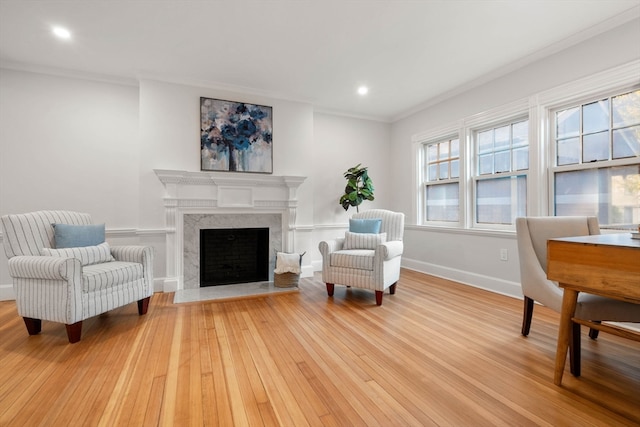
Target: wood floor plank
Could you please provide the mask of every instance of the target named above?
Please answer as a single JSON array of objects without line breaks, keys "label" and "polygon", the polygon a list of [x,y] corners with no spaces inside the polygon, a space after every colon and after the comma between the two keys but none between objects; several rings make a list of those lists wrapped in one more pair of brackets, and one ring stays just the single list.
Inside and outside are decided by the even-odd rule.
[{"label": "wood floor plank", "polygon": [[[213,315],[215,311],[211,310],[211,328],[206,330],[211,354],[212,371],[211,379],[213,382],[213,388],[212,393],[214,397],[212,405],[215,409],[212,414],[215,417],[206,425],[218,426],[233,425],[233,418],[229,394],[227,391],[226,381],[224,373],[224,367],[221,362],[222,358],[220,351],[220,346],[218,340],[218,332],[213,321]],[[217,304],[215,307],[218,308]]]},{"label": "wood floor plank", "polygon": [[170,426],[174,425],[239,426],[326,426],[547,425],[640,426],[640,343],[601,333],[596,341],[588,339],[586,327],[582,331],[582,377],[564,376],[562,388],[552,384],[559,315],[546,307],[535,306],[531,334],[521,337],[522,301],[404,269],[395,295],[385,294],[382,306],[376,306],[372,291],[336,286],[334,297],[329,297],[318,275],[300,280],[300,292],[234,301],[173,304],[173,293],[154,294],[147,314],[139,317],[135,303],[85,321],[81,342],[69,345],[63,325],[44,321],[41,334],[29,337],[12,301],[0,302],[0,426]]},{"label": "wood floor plank", "polygon": [[177,391],[178,381],[178,373],[180,362],[180,351],[183,338],[182,334],[183,330],[184,316],[186,309],[182,307],[178,309],[172,337],[170,344],[169,358],[167,368],[163,398],[163,402],[161,409],[159,426],[172,426],[174,422],[178,397]]},{"label": "wood floor plank", "polygon": [[[347,378],[339,373],[340,365],[349,366],[348,364],[338,363],[333,363],[331,355],[326,353],[327,349],[317,341],[310,324],[304,321],[296,324],[296,328],[292,328],[292,332],[298,344],[306,354],[307,366],[314,371],[313,376],[308,372],[302,374],[307,378],[312,377],[317,380],[311,382],[317,395],[321,398],[325,406],[330,408],[332,417],[322,416],[323,422],[327,419],[330,423],[337,422],[341,425],[350,426],[366,426],[368,420],[370,424],[375,421],[360,403],[356,396],[350,394],[350,384],[345,384]],[[290,306],[282,306],[281,310],[289,310]],[[360,411],[356,411],[353,407],[359,407]],[[365,414],[362,417],[358,412]],[[340,381],[334,380],[340,377]]]},{"label": "wood floor plank", "polygon": [[203,413],[202,378],[203,374],[201,369],[202,363],[200,359],[201,351],[199,340],[200,336],[199,332],[204,326],[203,317],[200,311],[200,307],[197,306],[192,309],[191,318],[190,350],[188,364],[190,366],[189,377],[189,386],[190,406],[186,418],[190,426],[203,426]]},{"label": "wood floor plank", "polygon": [[283,425],[309,425],[303,413],[297,404],[290,388],[276,364],[275,360],[254,324],[249,323],[243,337],[246,344],[254,356],[253,360],[260,373],[261,381],[265,386],[265,392],[272,407],[279,408],[281,410],[274,410],[275,418]]},{"label": "wood floor plank", "polygon": [[[114,375],[112,368],[114,361],[133,353],[123,350],[118,346],[104,346],[99,354],[109,364],[97,364],[90,358],[95,356],[95,346],[103,347],[97,339],[104,335],[90,337],[80,345],[92,351],[78,352],[78,356],[83,356],[82,360],[78,359],[75,364],[68,364],[69,370],[64,376],[69,378],[63,389],[56,393],[57,399],[52,405],[48,406],[46,416],[42,417],[41,426],[51,425],[52,421],[56,425],[73,425],[81,420],[86,420],[89,413],[102,412],[107,400],[99,398],[108,389],[110,380]],[[79,402],[73,411],[64,410],[70,402]],[[62,382],[58,382],[53,377],[47,381],[59,389]],[[92,378],[92,382],[87,382],[85,378]]]},{"label": "wood floor plank", "polygon": [[[279,370],[292,395],[309,425],[322,425],[320,418],[329,412],[328,408],[324,405],[305,376],[301,375],[300,366],[305,360],[298,347],[295,343],[295,339],[288,330],[287,319],[274,309],[262,310],[265,319],[270,322],[269,334],[267,338],[270,342],[270,356],[273,361],[273,368]],[[249,327],[248,334],[255,334],[258,330],[249,313],[245,311],[245,322]],[[260,310],[261,305],[256,308]]]},{"label": "wood floor plank", "polygon": [[239,382],[236,373],[243,367],[239,366],[237,370],[235,364],[231,351],[230,335],[225,324],[225,313],[216,313],[214,316],[214,323],[216,330],[221,362],[223,369],[223,375],[225,380],[227,392],[229,396],[229,400],[232,418],[234,425],[249,425],[247,415],[244,408],[244,404]]},{"label": "wood floor plank", "polygon": [[[156,310],[146,314],[147,317],[141,317],[140,321],[145,322],[148,326],[155,325],[153,332],[147,331],[143,344],[139,350],[140,355],[138,359],[134,377],[129,385],[129,392],[128,401],[124,406],[118,421],[121,425],[129,413],[128,426],[142,426],[153,420],[157,426],[157,419],[159,412],[157,408],[161,383],[157,381],[157,375],[158,365],[166,363],[161,353],[153,350],[157,348],[161,348],[169,343],[171,330],[168,325],[173,325],[175,310]],[[152,415],[148,420],[147,415]]]},{"label": "wood floor plank", "polygon": [[241,301],[232,304],[237,305],[233,309],[228,311],[224,321],[229,325],[229,330],[234,331],[227,336],[230,353],[232,359],[241,363],[234,363],[235,378],[238,383],[238,389],[242,397],[243,409],[249,425],[260,425],[262,421],[260,410],[260,404],[268,401],[266,393],[250,352],[244,341],[243,332],[247,329],[241,315],[244,309]]},{"label": "wood floor plank", "polygon": [[[148,332],[149,322],[141,322],[136,329],[136,333],[133,337],[133,341],[126,344],[131,345],[131,351],[125,352],[126,358],[123,367],[119,374],[115,385],[107,401],[107,404],[100,418],[100,424],[106,426],[114,425],[117,420],[125,419],[129,420],[129,415],[135,413],[132,406],[135,402],[136,392],[137,386],[141,383],[135,381],[136,377],[135,372],[141,365],[141,360],[146,359],[147,352],[144,351],[144,342],[153,335]],[[116,347],[121,347],[117,343]]]},{"label": "wood floor plank", "polygon": [[[368,400],[376,395],[367,385],[367,381],[371,381],[371,375],[361,367],[359,356],[361,356],[360,350],[355,347],[351,347],[340,340],[340,336],[343,334],[340,323],[327,322],[320,324],[300,324],[305,330],[307,337],[299,335],[297,339],[306,344],[306,349],[312,357],[315,362],[324,372],[328,378],[334,377],[338,379],[338,388],[343,397],[350,405],[349,410],[356,413],[366,425],[392,425],[394,420],[388,418],[378,404],[372,405],[366,405],[361,396],[365,396]],[[322,347],[321,343],[328,340],[328,345]]]}]

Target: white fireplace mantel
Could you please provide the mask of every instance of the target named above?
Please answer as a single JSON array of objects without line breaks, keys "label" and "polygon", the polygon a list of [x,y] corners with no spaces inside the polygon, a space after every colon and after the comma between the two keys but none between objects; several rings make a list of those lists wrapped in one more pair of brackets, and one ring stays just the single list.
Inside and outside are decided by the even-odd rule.
[{"label": "white fireplace mantel", "polygon": [[279,176],[264,174],[238,173],[228,172],[200,172],[173,170],[168,170],[154,169],[154,171],[163,184],[203,185],[262,186],[286,186],[290,188],[297,187],[305,181],[306,177],[292,176]]},{"label": "white fireplace mantel", "polygon": [[244,214],[267,214],[280,213],[282,220],[282,251],[294,252],[297,205],[297,190],[307,178],[296,176],[281,176],[227,172],[196,172],[176,170],[157,170],[153,170],[165,188],[164,203],[165,210],[167,275],[163,289],[168,292],[183,289],[184,281],[184,214],[208,214],[213,215]]}]

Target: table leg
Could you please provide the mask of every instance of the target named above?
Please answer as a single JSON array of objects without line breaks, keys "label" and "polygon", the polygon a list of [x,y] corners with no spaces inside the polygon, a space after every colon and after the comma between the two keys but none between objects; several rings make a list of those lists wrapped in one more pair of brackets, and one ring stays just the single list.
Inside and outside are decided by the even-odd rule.
[{"label": "table leg", "polygon": [[566,360],[568,348],[570,344],[572,325],[572,318],[574,315],[577,302],[578,292],[571,289],[565,288],[564,291],[558,337],[556,354],[554,378],[554,383],[559,386],[561,385],[562,378]]}]

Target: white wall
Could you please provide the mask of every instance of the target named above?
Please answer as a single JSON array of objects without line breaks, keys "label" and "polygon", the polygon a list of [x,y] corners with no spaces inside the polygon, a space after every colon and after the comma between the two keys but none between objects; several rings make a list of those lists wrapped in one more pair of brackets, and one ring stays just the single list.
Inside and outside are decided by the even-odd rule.
[{"label": "white wall", "polygon": [[[45,209],[67,209],[90,213],[96,223],[106,222],[111,229],[135,229],[138,225],[138,87],[3,69],[0,69],[0,214],[17,213]],[[0,298],[12,294],[5,256],[0,255]]]},{"label": "white wall", "polygon": [[138,188],[138,89],[135,87],[0,69],[0,197],[0,214],[13,213],[44,209],[66,209],[90,212],[96,222],[103,222],[108,219],[111,227],[120,228],[137,226],[138,216],[137,204]]},{"label": "white wall", "polygon": [[363,209],[382,208],[392,208],[390,197],[392,175],[388,164],[390,152],[390,125],[386,123],[344,117],[320,113],[315,113],[314,118],[314,136],[313,167],[314,175],[322,178],[321,185],[317,185],[314,192],[315,207],[314,224],[346,224],[351,215],[356,209],[351,207],[346,212],[338,202],[344,191],[346,181],[343,175],[346,170],[359,164],[368,167],[368,172],[374,186],[374,201],[366,201],[359,207]]},{"label": "white wall", "polygon": [[357,209],[351,206],[346,212],[338,202],[344,191],[346,181],[343,175],[346,170],[360,163],[368,168],[368,172],[373,182],[375,201],[364,201],[360,209],[371,209],[375,208],[394,209],[391,200],[391,192],[393,172],[389,167],[390,144],[390,124],[321,113],[315,113],[314,118],[314,136],[312,173],[315,178],[313,193],[315,207],[313,220],[314,234],[312,256],[312,262],[317,270],[321,265],[321,256],[317,246],[320,241],[342,236],[348,224],[348,219]]},{"label": "white wall", "polygon": [[[392,124],[391,139],[393,147],[390,163],[394,172],[393,204],[406,213],[410,224],[416,224],[417,220],[412,204],[417,186],[413,178],[412,159],[412,136],[526,98],[535,94],[602,71],[640,59],[640,20],[636,19],[610,31],[523,67],[503,76],[447,99]],[[449,231],[409,225],[405,235],[406,243],[403,264],[408,267],[504,293],[520,296],[519,275],[515,234],[489,233],[474,231]],[[499,259],[500,249],[508,249],[509,260],[505,262]]]}]

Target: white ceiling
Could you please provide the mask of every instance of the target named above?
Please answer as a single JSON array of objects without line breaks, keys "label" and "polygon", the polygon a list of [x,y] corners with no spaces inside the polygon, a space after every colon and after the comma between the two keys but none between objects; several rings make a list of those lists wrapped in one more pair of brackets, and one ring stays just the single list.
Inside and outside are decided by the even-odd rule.
[{"label": "white ceiling", "polygon": [[[189,1],[185,0],[0,0],[0,64],[6,67],[53,68],[130,80],[150,78],[232,90],[311,103],[320,110],[390,121],[443,95],[486,79],[640,16],[640,0],[377,0],[234,0]],[[64,42],[51,36],[52,25],[64,25],[74,34],[70,41]],[[363,98],[355,91],[361,83],[370,86],[370,93]]]}]

